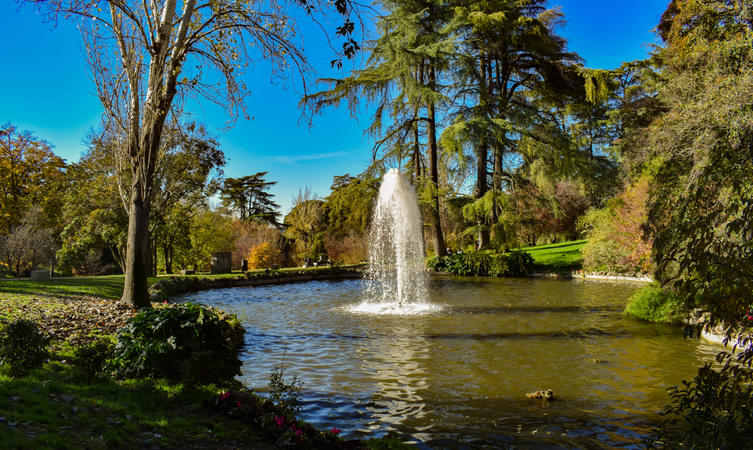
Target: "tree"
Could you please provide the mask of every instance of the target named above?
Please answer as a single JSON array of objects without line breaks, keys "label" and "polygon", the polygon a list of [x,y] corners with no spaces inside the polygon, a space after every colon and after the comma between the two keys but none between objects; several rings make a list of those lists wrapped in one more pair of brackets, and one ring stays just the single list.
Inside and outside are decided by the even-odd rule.
[{"label": "tree", "polygon": [[[205,95],[225,106],[235,115],[242,109],[242,100],[248,90],[238,76],[250,60],[249,45],[258,48],[262,56],[276,63],[282,71],[290,64],[303,71],[306,59],[293,41],[294,23],[281,4],[219,0],[201,3],[196,0],[183,0],[181,10],[177,0],[141,2],[134,0],[109,0],[105,2],[92,2],[88,0],[28,0],[44,6],[55,20],[60,16],[78,18],[97,91],[111,126],[118,129],[125,138],[122,144],[130,163],[131,185],[128,209],[129,220],[126,254],[126,272],[122,301],[135,306],[149,306],[147,278],[149,267],[149,215],[156,188],[154,180],[165,123],[173,112],[176,101],[191,92]],[[346,21],[336,32],[348,39],[355,28],[349,18],[352,11],[348,0],[336,0],[334,6]],[[329,3],[313,0],[300,3],[309,14],[326,7]],[[211,85],[203,69],[204,65],[211,67],[220,80],[219,85]],[[358,46],[350,39],[343,44],[344,55],[351,56]]]},{"label": "tree", "polygon": [[718,353],[715,363],[707,363],[692,381],[671,390],[672,404],[665,408],[659,432],[660,446],[668,448],[739,448],[748,445],[753,428],[753,389],[753,345],[750,309],[753,304],[753,135],[753,9],[749,0],[673,0],[665,12],[658,29],[666,46],[658,52],[664,64],[659,94],[668,111],[651,124],[646,153],[659,163],[650,194],[648,227],[653,238],[653,253],[657,265],[656,276],[664,288],[679,294],[687,307],[700,307],[710,313],[705,325],[724,323],[728,337],[739,338],[732,350]]},{"label": "tree", "polygon": [[50,145],[27,131],[20,131],[10,123],[0,126],[0,235],[11,233],[30,209],[34,206],[40,206],[44,212],[46,226],[55,226],[61,211],[61,194],[65,186],[65,162],[52,152]]},{"label": "tree", "polygon": [[223,186],[220,190],[223,205],[239,212],[240,220],[252,222],[264,222],[279,227],[279,205],[272,200],[272,194],[267,191],[271,186],[275,185],[277,181],[264,181],[267,172],[259,172],[255,174],[239,178],[228,178],[224,180]]},{"label": "tree", "polygon": [[293,206],[291,210],[284,218],[285,232],[285,236],[289,239],[295,240],[298,251],[297,258],[299,263],[305,256],[313,259],[318,258],[321,248],[314,248],[323,246],[323,241],[320,246],[315,245],[317,238],[322,239],[321,235],[326,226],[326,215],[324,207],[324,201],[320,199],[314,194],[312,194],[309,187],[304,190],[299,190],[297,195],[293,200]]},{"label": "tree", "polygon": [[42,263],[52,265],[57,245],[54,238],[54,231],[47,226],[48,220],[40,206],[34,206],[25,213],[21,221],[8,236],[0,236],[0,261],[13,270],[15,276],[21,276],[25,272],[36,267]]},{"label": "tree", "polygon": [[[435,253],[442,257],[446,252],[440,219],[439,188],[439,158],[437,138],[437,107],[447,101],[441,81],[442,74],[448,66],[453,44],[443,30],[451,13],[450,3],[434,0],[382,0],[381,5],[387,13],[376,21],[381,36],[369,46],[370,55],[366,68],[354,72],[352,76],[342,79],[322,80],[330,83],[332,89],[309,96],[305,99],[315,112],[346,100],[354,114],[363,98],[376,104],[376,114],[367,132],[380,137],[374,148],[374,160],[381,146],[389,146],[384,158],[393,157],[400,162],[408,154],[411,167],[415,168],[414,180],[423,190]],[[425,146],[427,163],[423,163],[420,147]],[[389,116],[390,126],[383,130],[386,112]],[[406,145],[408,138],[413,140]],[[425,142],[421,141],[422,132]]]},{"label": "tree", "polygon": [[654,253],[657,263],[657,278],[665,285],[683,294],[689,304],[699,303],[710,310],[714,319],[732,324],[745,314],[753,303],[753,144],[753,42],[753,12],[747,2],[723,1],[677,0],[664,13],[660,29],[667,46],[660,53],[666,65],[663,74],[667,82],[660,88],[660,97],[670,110],[652,125],[648,152],[657,156],[661,162],[651,194],[649,208],[649,226],[654,239]]},{"label": "tree", "polygon": [[[132,184],[130,163],[120,144],[120,137],[111,130],[105,129],[99,132],[91,132],[88,137],[89,149],[79,162],[69,168],[68,173],[72,186],[65,194],[64,222],[65,226],[61,235],[63,243],[59,256],[62,264],[83,269],[93,249],[107,249],[122,270],[126,269],[125,265],[128,219],[128,201]],[[150,215],[150,272],[155,274],[158,253],[160,249],[167,269],[170,273],[173,252],[179,238],[187,242],[193,210],[205,206],[208,196],[214,192],[211,174],[224,164],[224,156],[216,141],[209,137],[203,126],[193,123],[179,124],[172,122],[166,125],[165,138],[159,152],[154,181],[155,189]]]},{"label": "tree", "polygon": [[[576,91],[582,81],[573,76],[572,65],[579,62],[579,56],[565,51],[565,41],[553,32],[554,24],[561,20],[561,13],[546,9],[544,0],[530,0],[515,2],[489,0],[480,2],[458,1],[449,26],[458,43],[453,74],[458,100],[452,115],[454,121],[442,132],[442,143],[448,152],[462,155],[466,147],[471,147],[475,157],[476,169],[473,198],[480,201],[490,188],[500,192],[504,180],[511,180],[511,168],[504,168],[505,154],[516,153],[515,142],[520,135],[537,136],[532,132],[531,119],[537,116],[549,117],[548,105],[540,101],[541,97],[561,98]],[[496,222],[497,206],[492,205],[490,219],[479,215],[475,227],[478,233],[477,248],[486,248],[489,244],[489,222]],[[550,139],[547,143],[551,148],[555,141]]]}]

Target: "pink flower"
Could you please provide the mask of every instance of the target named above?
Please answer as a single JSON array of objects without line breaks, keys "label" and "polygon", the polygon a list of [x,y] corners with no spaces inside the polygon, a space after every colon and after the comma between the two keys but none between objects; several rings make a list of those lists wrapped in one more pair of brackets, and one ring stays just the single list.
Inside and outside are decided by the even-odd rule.
[{"label": "pink flower", "polygon": [[164,299],[163,304],[167,304],[168,302],[169,301],[165,300]]},{"label": "pink flower", "polygon": [[276,424],[278,428],[282,428],[284,426],[285,422],[285,418],[281,416],[275,416],[274,418],[275,424]]},{"label": "pink flower", "polygon": [[236,405],[239,409],[242,405],[243,404],[239,401],[236,401]]},{"label": "pink flower", "polygon": [[227,400],[230,396],[231,395],[229,391],[228,391],[221,393],[219,396],[220,400]]},{"label": "pink flower", "polygon": [[336,435],[340,433],[341,433],[342,430],[336,427],[333,427],[330,431],[331,433]]},{"label": "pink flower", "polygon": [[295,429],[295,433],[296,437],[301,437],[303,433],[301,429]]}]

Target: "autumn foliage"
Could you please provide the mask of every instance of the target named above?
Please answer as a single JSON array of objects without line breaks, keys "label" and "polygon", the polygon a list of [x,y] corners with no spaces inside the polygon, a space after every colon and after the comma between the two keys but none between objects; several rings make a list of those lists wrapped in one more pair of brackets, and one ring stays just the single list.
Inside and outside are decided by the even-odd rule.
[{"label": "autumn foliage", "polygon": [[583,248],[584,268],[591,270],[618,272],[635,272],[648,273],[651,269],[651,255],[652,241],[644,235],[643,226],[647,219],[647,203],[649,196],[650,176],[644,175],[622,193],[610,201],[605,209],[589,211],[580,221],[581,225],[588,230],[588,244]]},{"label": "autumn foliage", "polygon": [[263,242],[251,248],[248,257],[248,265],[249,269],[262,269],[269,268],[273,265],[278,265],[282,264],[284,260],[284,256],[278,247],[268,242]]}]

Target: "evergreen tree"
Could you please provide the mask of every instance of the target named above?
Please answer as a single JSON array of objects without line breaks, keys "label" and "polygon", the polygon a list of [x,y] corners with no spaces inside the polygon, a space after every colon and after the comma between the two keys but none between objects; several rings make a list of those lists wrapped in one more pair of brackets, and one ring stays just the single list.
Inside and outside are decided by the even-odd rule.
[{"label": "evergreen tree", "polygon": [[[312,95],[305,100],[316,112],[327,106],[347,101],[354,114],[362,98],[376,105],[375,116],[368,130],[373,135],[379,136],[375,150],[375,161],[378,150],[383,146],[387,147],[385,157],[393,157],[400,161],[407,156],[414,171],[414,181],[423,182],[435,255],[446,255],[446,250],[439,215],[439,162],[437,138],[437,108],[446,104],[445,87],[441,82],[443,72],[447,70],[454,45],[444,29],[451,15],[450,3],[434,0],[384,0],[381,5],[388,12],[376,22],[381,37],[369,44],[370,56],[365,69],[355,71],[352,76],[339,80],[324,80],[333,84],[330,90]],[[426,163],[420,149],[423,145],[426,149]],[[391,123],[384,131],[382,125],[386,122]]]},{"label": "evergreen tree", "polygon": [[267,191],[271,186],[275,185],[276,181],[264,181],[267,172],[261,172],[240,178],[226,178],[220,192],[223,205],[238,212],[240,219],[249,222],[265,222],[280,228],[279,218],[280,214],[277,210],[280,206],[272,200],[273,195]]}]

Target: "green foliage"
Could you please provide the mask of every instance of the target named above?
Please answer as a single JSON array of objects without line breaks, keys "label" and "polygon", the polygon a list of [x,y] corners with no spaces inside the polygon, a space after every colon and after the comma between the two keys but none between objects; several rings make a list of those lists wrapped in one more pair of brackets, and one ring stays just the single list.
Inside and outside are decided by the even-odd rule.
[{"label": "green foliage", "polygon": [[289,381],[285,379],[283,364],[275,367],[270,375],[269,386],[269,391],[270,399],[288,416],[295,417],[300,413],[301,407],[302,388],[303,384],[295,374]]},{"label": "green foliage", "polygon": [[0,332],[0,362],[10,365],[9,374],[13,377],[21,377],[26,375],[33,369],[40,368],[48,358],[49,354],[47,348],[51,339],[40,332],[36,323],[30,320],[20,318],[5,325]]},{"label": "green foliage", "polygon": [[238,211],[241,220],[265,222],[279,227],[279,214],[276,209],[280,206],[272,200],[273,195],[268,192],[269,188],[277,183],[276,181],[266,181],[264,178],[268,172],[259,172],[255,174],[239,178],[226,178],[220,191],[222,200],[224,205]]},{"label": "green foliage", "polygon": [[751,363],[753,356],[753,346],[749,336],[737,335],[742,338],[738,343],[738,350],[735,355],[725,352],[720,353],[715,364],[707,363],[699,369],[693,380],[669,389],[671,403],[663,410],[661,423],[647,442],[650,447],[674,449],[685,448],[710,449],[728,449],[749,448],[753,431],[753,393]]},{"label": "green foliage", "polygon": [[126,326],[118,332],[118,341],[114,349],[113,366],[119,378],[162,377],[173,380],[184,380],[203,383],[228,381],[240,373],[241,363],[232,342],[232,330],[230,325],[209,309],[190,303],[169,307],[144,310],[129,320]]},{"label": "green foliage", "polygon": [[515,251],[505,254],[492,254],[481,251],[471,251],[443,257],[432,257],[427,261],[426,265],[436,271],[445,271],[458,276],[491,276],[495,277],[510,276],[524,276],[529,273],[533,265],[533,258],[525,251]]},{"label": "green foliage", "polygon": [[584,268],[591,271],[626,272],[636,272],[647,273],[651,271],[651,238],[646,236],[644,230],[647,219],[647,204],[650,186],[653,181],[652,175],[647,171],[622,193],[609,201],[604,209],[592,209],[579,219],[579,227],[586,231],[588,242],[583,249]]},{"label": "green foliage", "polygon": [[668,46],[660,53],[667,66],[663,74],[667,81],[660,91],[660,97],[670,108],[651,128],[651,139],[648,143],[649,150],[663,158],[652,188],[649,209],[649,225],[654,238],[654,252],[657,262],[656,278],[683,296],[688,303],[699,300],[702,307],[712,312],[712,320],[734,321],[753,303],[753,155],[753,49],[753,28],[750,21],[750,5],[744,2],[686,0],[669,9],[663,18],[664,34]]},{"label": "green foliage", "polygon": [[657,285],[649,285],[644,287],[631,296],[625,308],[625,314],[634,318],[646,321],[660,323],[681,323],[683,319],[687,317],[687,310],[683,306],[682,299],[673,293],[663,289]]},{"label": "green foliage", "polygon": [[73,366],[85,375],[90,383],[96,377],[104,373],[107,366],[107,361],[114,355],[114,344],[112,339],[106,337],[97,339],[87,344],[75,348],[73,355],[72,362]]}]

